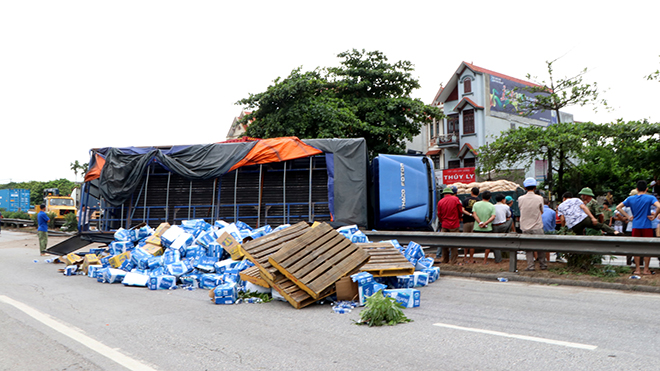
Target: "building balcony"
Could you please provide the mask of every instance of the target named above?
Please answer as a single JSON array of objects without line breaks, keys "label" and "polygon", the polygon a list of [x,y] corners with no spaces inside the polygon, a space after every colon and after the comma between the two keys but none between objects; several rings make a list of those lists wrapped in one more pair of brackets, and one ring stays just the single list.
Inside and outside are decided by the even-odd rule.
[{"label": "building balcony", "polygon": [[460,145],[458,133],[454,133],[452,134],[447,134],[439,135],[436,139],[435,137],[437,147],[445,149],[448,148],[459,148]]}]

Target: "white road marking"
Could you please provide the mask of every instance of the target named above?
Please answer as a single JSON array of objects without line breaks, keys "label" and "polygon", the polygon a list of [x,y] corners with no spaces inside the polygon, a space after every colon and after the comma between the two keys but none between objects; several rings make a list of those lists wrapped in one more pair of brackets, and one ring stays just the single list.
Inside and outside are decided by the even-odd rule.
[{"label": "white road marking", "polygon": [[595,350],[597,346],[592,345],[569,342],[536,337],[530,336],[511,334],[501,332],[482,329],[464,327],[447,324],[439,323],[435,323],[434,326],[442,327],[459,330],[474,332],[505,337],[523,340],[533,341],[538,342],[550,344],[581,349],[590,350]]},{"label": "white road marking", "polygon": [[123,366],[130,370],[141,371],[156,371],[156,370],[101,343],[64,324],[59,322],[47,314],[41,312],[25,304],[0,294],[0,301],[13,306],[38,321],[98,353]]}]

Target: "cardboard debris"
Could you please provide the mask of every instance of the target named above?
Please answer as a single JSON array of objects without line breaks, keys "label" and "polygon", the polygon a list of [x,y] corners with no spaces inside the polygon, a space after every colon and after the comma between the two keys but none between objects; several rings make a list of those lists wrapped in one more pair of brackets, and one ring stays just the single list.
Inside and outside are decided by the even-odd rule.
[{"label": "cardboard debris", "polygon": [[240,293],[246,291],[270,294],[274,299],[281,298],[297,309],[313,304],[336,293],[336,299],[364,304],[367,297],[380,290],[408,307],[420,306],[419,288],[439,279],[439,268],[430,266],[424,257],[422,247],[412,241],[405,249],[395,240],[378,243],[369,242],[363,232],[355,226],[342,227],[335,230],[326,223],[315,222],[311,228],[306,222],[272,228],[268,225],[254,229],[239,221],[232,223],[217,221],[212,225],[201,219],[183,221],[180,225],[161,224],[154,230],[145,224],[129,229],[120,229],[115,234],[115,240],[104,249],[91,249],[84,257],[73,253],[60,258],[68,266],[61,271],[67,275],[84,274],[102,283],[122,283],[127,286],[145,287],[151,290],[163,290],[180,288],[195,289],[208,289],[210,298],[214,304],[257,303],[263,301],[256,297],[240,299]]}]

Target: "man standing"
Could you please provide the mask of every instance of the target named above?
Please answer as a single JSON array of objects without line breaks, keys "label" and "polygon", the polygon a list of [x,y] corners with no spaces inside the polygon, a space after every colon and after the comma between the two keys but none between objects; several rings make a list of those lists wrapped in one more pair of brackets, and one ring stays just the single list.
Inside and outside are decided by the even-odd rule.
[{"label": "man standing", "polygon": [[46,255],[47,242],[48,238],[48,223],[50,220],[46,213],[44,212],[45,208],[44,204],[40,204],[40,210],[37,216],[38,226],[38,234],[41,256]]},{"label": "man standing", "polygon": [[[492,233],[508,233],[511,231],[512,219],[512,215],[510,207],[507,205],[505,196],[501,194],[497,194],[495,198],[496,203],[494,204],[496,215],[492,225],[493,228]],[[495,263],[499,263],[502,261],[502,257],[501,250],[494,250],[495,259]]]},{"label": "man standing", "polygon": [[[543,197],[534,193],[538,182],[533,178],[528,178],[522,183],[528,193],[518,198],[518,203],[520,211],[520,227],[523,234],[544,234],[542,217],[543,211]],[[535,271],[534,255],[534,251],[526,251],[527,266],[526,271]],[[539,251],[537,254],[541,271],[547,269],[546,255]]]},{"label": "man standing", "polygon": [[[437,215],[441,228],[441,232],[448,232],[455,233],[459,232],[461,215],[463,214],[463,208],[459,199],[449,187],[443,188],[443,198],[438,202],[437,209]],[[445,247],[442,247],[442,263],[447,263],[456,264],[457,261],[458,247],[451,247],[451,260],[449,260],[449,248]]]},{"label": "man standing", "polygon": [[[654,196],[647,194],[647,185],[646,181],[641,180],[637,182],[637,195],[629,197],[617,206],[617,210],[632,223],[632,237],[654,237],[654,233],[651,221],[656,218],[660,210],[660,202]],[[653,273],[649,269],[650,257],[644,257],[644,275],[649,275]],[[633,274],[640,274],[640,267],[641,259],[638,255],[634,257],[636,269]],[[624,205],[630,207],[634,216],[630,216],[624,209]],[[651,212],[651,206],[656,206],[656,212]]]},{"label": "man standing", "polygon": [[[493,228],[491,223],[492,223],[496,216],[495,206],[490,201],[491,195],[491,191],[484,191],[482,194],[482,201],[476,202],[473,207],[473,214],[477,224],[474,227],[474,232],[492,232]],[[487,260],[491,249],[486,249],[483,264],[487,264]]]},{"label": "man standing", "polygon": [[[464,209],[463,216],[463,233],[473,233],[475,218],[472,216],[473,212],[473,207],[475,203],[479,201],[478,195],[480,191],[478,187],[472,187],[470,196],[463,201],[462,205]],[[474,263],[474,255],[475,249],[473,248],[468,249],[464,247],[464,263]]]}]

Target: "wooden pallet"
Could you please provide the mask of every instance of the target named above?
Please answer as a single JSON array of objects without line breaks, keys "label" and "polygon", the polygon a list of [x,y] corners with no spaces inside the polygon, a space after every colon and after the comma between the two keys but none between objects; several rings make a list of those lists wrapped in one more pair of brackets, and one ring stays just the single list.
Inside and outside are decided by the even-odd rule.
[{"label": "wooden pallet", "polygon": [[268,282],[262,278],[259,268],[256,266],[252,266],[240,272],[240,276],[241,280],[245,281],[250,282],[261,287],[270,288]]},{"label": "wooden pallet", "polygon": [[312,297],[318,300],[326,289],[333,286],[335,282],[366,262],[369,258],[368,254],[336,231],[326,223],[323,223],[288,243],[268,258],[269,262],[283,274]]},{"label": "wooden pallet", "polygon": [[335,293],[335,289],[334,285],[323,292],[318,299],[313,298],[306,292],[301,289],[290,280],[283,275],[279,275],[275,281],[271,281],[266,278],[263,278],[271,287],[277,291],[296,309],[300,309],[314,303],[319,300],[331,295]]},{"label": "wooden pallet", "polygon": [[288,242],[300,236],[310,229],[309,225],[305,222],[300,222],[296,224],[284,229],[245,243],[242,247],[245,256],[257,266],[261,273],[261,277],[268,278],[271,282],[282,275],[271,264],[268,260],[268,256],[278,251]]},{"label": "wooden pallet", "polygon": [[415,268],[398,249],[394,247],[389,243],[362,243],[357,245],[366,251],[370,257],[368,262],[360,268],[360,271],[369,273],[376,277],[407,275],[414,273]]}]

